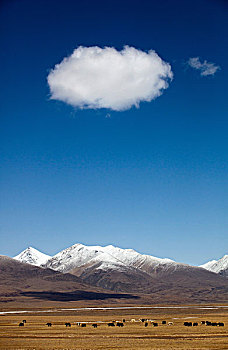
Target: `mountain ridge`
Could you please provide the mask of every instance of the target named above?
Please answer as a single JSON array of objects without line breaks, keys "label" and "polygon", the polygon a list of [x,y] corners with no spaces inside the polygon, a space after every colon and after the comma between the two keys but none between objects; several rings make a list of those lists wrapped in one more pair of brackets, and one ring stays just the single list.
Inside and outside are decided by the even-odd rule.
[{"label": "mountain ridge", "polygon": [[[80,243],[76,243],[52,256],[42,253],[38,250],[32,247],[29,247],[13,258],[22,262],[29,263],[36,266],[47,267],[66,273],[76,268],[86,268],[92,264],[97,264],[99,269],[112,268],[119,268],[122,266],[129,266],[142,269],[144,264],[150,262],[154,268],[165,267],[170,267],[177,268],[181,266],[185,266],[198,267],[189,264],[177,262],[168,258],[159,258],[151,255],[139,253],[133,249],[116,247],[112,245],[108,245],[103,247],[98,245],[92,246],[87,246]],[[216,260],[212,260],[198,266],[212,272],[217,273],[228,274],[228,255],[224,255],[221,259]]]},{"label": "mountain ridge", "polygon": [[63,250],[51,258],[44,264],[42,264],[43,267],[47,267],[64,272],[69,272],[76,268],[86,268],[92,265],[100,265],[96,267],[103,270],[112,268],[116,269],[120,269],[126,267],[124,266],[139,268],[143,271],[143,265],[150,263],[154,267],[159,266],[160,264],[164,266],[168,264],[175,264],[177,263],[169,259],[163,259],[154,257],[149,255],[141,254],[137,252],[132,249],[124,249],[110,245],[104,247],[98,246],[86,246],[82,244],[78,243]]}]

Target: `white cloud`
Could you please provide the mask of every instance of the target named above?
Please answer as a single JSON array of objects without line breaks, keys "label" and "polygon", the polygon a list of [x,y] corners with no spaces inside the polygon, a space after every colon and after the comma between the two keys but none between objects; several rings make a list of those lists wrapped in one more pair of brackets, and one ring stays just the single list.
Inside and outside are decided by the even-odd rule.
[{"label": "white cloud", "polygon": [[149,102],[162,94],[162,90],[168,88],[168,80],[172,79],[173,75],[170,65],[162,60],[154,51],[144,52],[133,47],[125,46],[121,52],[112,47],[98,48],[100,47],[81,47],[74,50],[72,55],[65,58],[61,63],[56,65],[47,78],[51,93],[51,99],[61,100],[73,106],[81,108],[90,108],[94,109],[101,108],[107,108],[118,111],[128,109],[134,106],[138,107],[141,101],[145,101]]},{"label": "white cloud", "polygon": [[214,63],[210,63],[205,60],[203,63],[200,62],[199,57],[195,57],[193,58],[189,58],[188,63],[191,67],[201,71],[200,72],[201,76],[215,75],[216,71],[220,69],[220,67],[215,65]]}]

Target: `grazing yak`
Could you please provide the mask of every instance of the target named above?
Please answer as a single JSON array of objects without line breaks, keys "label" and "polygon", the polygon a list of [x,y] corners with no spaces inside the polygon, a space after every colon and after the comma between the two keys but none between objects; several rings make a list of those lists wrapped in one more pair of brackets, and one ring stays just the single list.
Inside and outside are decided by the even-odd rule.
[{"label": "grazing yak", "polygon": [[154,327],[158,327],[158,323],[156,322],[152,322],[152,324]]},{"label": "grazing yak", "polygon": [[224,326],[224,323],[222,322],[212,322],[212,324],[210,325],[215,326]]},{"label": "grazing yak", "polygon": [[21,322],[25,323],[28,321],[24,320]]},{"label": "grazing yak", "polygon": [[162,324],[165,325],[166,325],[166,321],[162,321]]},{"label": "grazing yak", "polygon": [[124,323],[122,322],[117,322],[116,326],[121,327],[125,326],[124,325]]},{"label": "grazing yak", "polygon": [[25,323],[21,322],[19,324],[20,328],[22,326],[24,326],[24,324]]},{"label": "grazing yak", "polygon": [[53,326],[52,325],[52,323],[49,322],[45,324],[48,326],[49,327]]},{"label": "grazing yak", "polygon": [[86,323],[82,323],[81,326],[82,327],[86,327]]},{"label": "grazing yak", "polygon": [[97,328],[97,324],[96,325],[95,323],[91,325],[95,328]]},{"label": "grazing yak", "polygon": [[145,322],[144,326],[145,325],[146,328],[148,326],[148,322]]},{"label": "grazing yak", "polygon": [[224,323],[222,322],[215,322],[207,321],[205,322],[206,326],[224,326]]},{"label": "grazing yak", "polygon": [[109,322],[108,325],[108,327],[114,327],[115,326],[114,322]]},{"label": "grazing yak", "polygon": [[71,323],[67,322],[65,324],[66,327],[71,327]]},{"label": "grazing yak", "polygon": [[192,326],[198,326],[198,323],[196,322],[191,323],[193,322],[184,322],[184,326],[189,326],[187,327]]}]

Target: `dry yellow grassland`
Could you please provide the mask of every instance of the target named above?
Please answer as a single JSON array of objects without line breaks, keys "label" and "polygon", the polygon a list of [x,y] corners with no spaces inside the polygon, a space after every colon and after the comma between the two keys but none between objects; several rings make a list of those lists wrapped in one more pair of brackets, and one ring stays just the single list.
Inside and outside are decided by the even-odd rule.
[{"label": "dry yellow grassland", "polygon": [[[214,310],[182,309],[126,310],[115,310],[97,311],[92,310],[62,312],[58,313],[9,315],[0,315],[0,349],[23,350],[80,350],[101,349],[99,350],[124,349],[138,350],[143,349],[183,349],[187,350],[192,349],[210,350],[215,349],[228,349],[228,309],[219,308]],[[225,322],[225,327],[213,327],[200,324],[201,320],[208,320],[214,322]],[[124,317],[126,321],[123,327],[108,327],[107,323],[111,321],[121,321]],[[159,327],[153,327],[150,321],[147,328],[139,319],[141,318],[147,318],[159,323]],[[192,321],[199,323],[198,327],[186,327],[183,325],[184,321]],[[161,324],[162,319],[174,323],[170,326]],[[23,328],[18,325],[24,318],[27,321]],[[83,328],[77,325],[78,322],[86,322],[86,327]],[[65,327],[65,322],[69,322],[73,325],[69,328]],[[46,326],[47,321],[53,324],[51,328]],[[97,323],[98,327],[94,329],[91,323]],[[138,322],[130,322],[133,318]]]}]

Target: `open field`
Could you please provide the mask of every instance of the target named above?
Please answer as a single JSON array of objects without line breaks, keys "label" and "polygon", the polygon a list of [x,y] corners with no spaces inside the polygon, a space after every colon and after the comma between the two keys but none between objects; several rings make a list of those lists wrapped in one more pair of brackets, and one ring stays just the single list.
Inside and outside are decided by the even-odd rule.
[{"label": "open field", "polygon": [[[97,308],[93,309],[57,310],[46,311],[42,310],[35,312],[15,314],[0,314],[0,349],[29,350],[78,350],[101,349],[105,350],[118,349],[130,349],[134,350],[145,349],[203,349],[207,350],[218,349],[228,349],[228,306],[214,306],[199,306],[173,306],[151,307],[115,308],[105,309]],[[200,322],[204,320],[215,322],[224,322],[224,327],[214,326],[216,327],[201,325]],[[121,321],[125,319],[124,327],[108,327],[107,323],[113,321]],[[145,318],[158,323],[158,327],[153,327],[150,321],[147,327],[138,319]],[[186,327],[182,324],[186,321],[197,322],[200,324],[195,327]],[[161,325],[162,320],[169,322],[173,322],[173,325]],[[19,327],[18,323],[25,319],[27,321],[23,327]],[[79,322],[87,323],[85,329],[76,324]],[[65,328],[65,322],[70,322],[72,326]],[[52,328],[46,326],[46,322],[52,322]],[[94,329],[91,323],[97,323],[98,327]],[[133,318],[137,322],[130,322]]]}]

